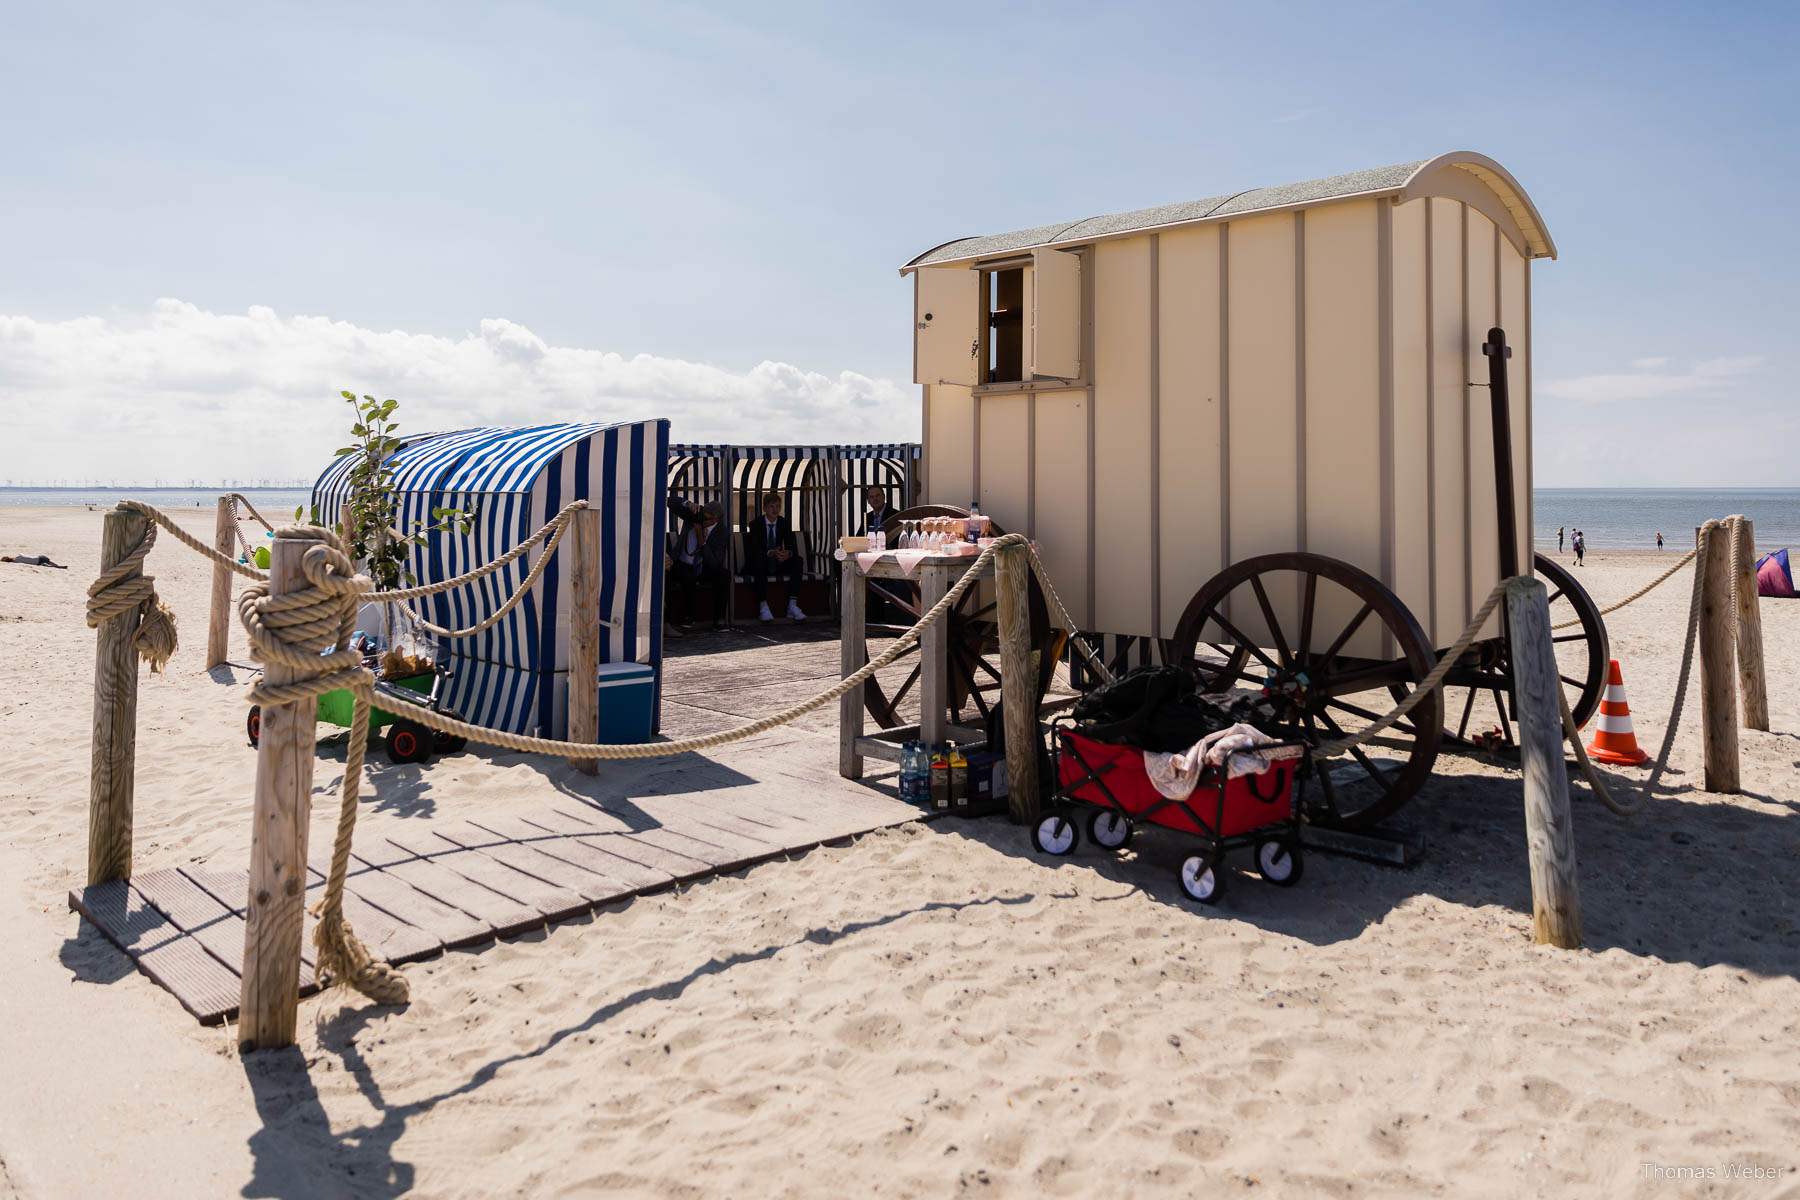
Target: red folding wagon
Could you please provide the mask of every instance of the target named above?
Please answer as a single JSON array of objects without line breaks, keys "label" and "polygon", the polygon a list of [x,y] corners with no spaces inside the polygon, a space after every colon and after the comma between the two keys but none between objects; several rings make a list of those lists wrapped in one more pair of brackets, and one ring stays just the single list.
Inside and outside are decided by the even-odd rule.
[{"label": "red folding wagon", "polygon": [[1192,793],[1184,799],[1172,799],[1158,792],[1144,769],[1142,748],[1098,742],[1076,732],[1060,720],[1051,729],[1055,786],[1048,811],[1033,828],[1033,844],[1043,853],[1058,856],[1071,854],[1080,839],[1074,818],[1079,807],[1093,809],[1087,820],[1088,837],[1102,850],[1117,851],[1129,844],[1136,826],[1148,822],[1198,837],[1202,844],[1201,852],[1185,857],[1178,876],[1188,897],[1212,905],[1222,895],[1225,855],[1233,849],[1254,847],[1258,873],[1267,881],[1283,887],[1298,883],[1303,873],[1299,812],[1292,795],[1305,747],[1301,741],[1283,741],[1257,748],[1276,755],[1265,772],[1230,778],[1226,767],[1205,766]]}]

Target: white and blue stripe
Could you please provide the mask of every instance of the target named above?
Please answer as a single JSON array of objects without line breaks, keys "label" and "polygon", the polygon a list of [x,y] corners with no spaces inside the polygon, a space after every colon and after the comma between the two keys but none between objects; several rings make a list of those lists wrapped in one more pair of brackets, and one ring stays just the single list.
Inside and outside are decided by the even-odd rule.
[{"label": "white and blue stripe", "polygon": [[[601,613],[614,626],[603,629],[600,661],[649,663],[660,681],[662,588],[668,421],[657,420],[626,424],[558,424],[523,428],[475,429],[409,438],[391,458],[403,530],[431,525],[433,508],[450,507],[474,514],[474,528],[466,535],[455,530],[433,532],[410,556],[408,568],[420,582],[453,577],[493,560],[528,537],[574,499],[589,499],[603,512]],[[446,639],[446,705],[478,725],[515,732],[560,737],[566,732],[569,596],[561,550],[529,594],[495,627],[471,638]],[[522,583],[541,547],[478,582],[427,597],[422,611],[435,624],[459,629],[482,621]],[[349,456],[329,466],[314,487],[313,502],[323,523],[335,525],[349,492]]]}]

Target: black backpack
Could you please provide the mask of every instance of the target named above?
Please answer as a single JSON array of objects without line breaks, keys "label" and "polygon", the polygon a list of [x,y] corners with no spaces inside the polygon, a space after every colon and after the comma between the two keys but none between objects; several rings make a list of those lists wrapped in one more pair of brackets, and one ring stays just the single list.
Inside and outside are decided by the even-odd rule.
[{"label": "black backpack", "polygon": [[1183,752],[1207,734],[1237,722],[1243,716],[1208,702],[1198,694],[1193,677],[1173,666],[1139,667],[1083,696],[1071,709],[1078,733],[1095,741],[1167,753]]}]

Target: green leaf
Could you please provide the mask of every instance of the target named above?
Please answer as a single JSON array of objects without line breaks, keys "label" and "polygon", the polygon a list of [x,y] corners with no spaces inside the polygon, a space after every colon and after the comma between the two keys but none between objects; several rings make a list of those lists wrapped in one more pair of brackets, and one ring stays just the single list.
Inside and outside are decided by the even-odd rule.
[{"label": "green leaf", "polygon": [[351,446],[337,449],[333,454],[339,457],[356,453],[360,448],[356,446]]},{"label": "green leaf", "polygon": [[344,390],[346,391],[340,391],[340,396],[346,400],[354,403],[356,398],[350,391]]}]

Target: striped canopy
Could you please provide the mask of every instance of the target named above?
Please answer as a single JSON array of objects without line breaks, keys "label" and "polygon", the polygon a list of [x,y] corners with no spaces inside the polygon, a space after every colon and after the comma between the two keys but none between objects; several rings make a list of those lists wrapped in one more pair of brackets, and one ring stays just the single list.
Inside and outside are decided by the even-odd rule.
[{"label": "striped canopy", "polygon": [[[601,615],[614,626],[602,630],[601,661],[651,663],[660,682],[663,536],[668,422],[657,420],[625,424],[574,424],[476,429],[410,437],[391,457],[403,531],[428,527],[435,508],[455,508],[474,515],[474,529],[466,535],[454,530],[433,531],[409,557],[408,568],[419,581],[445,580],[491,561],[530,536],[573,499],[590,499],[603,511]],[[488,631],[470,638],[447,639],[443,651],[451,670],[446,703],[474,723],[515,732],[561,736],[566,728],[569,600],[566,553],[561,549],[522,603]],[[473,626],[496,610],[527,576],[540,548],[475,583],[428,597],[421,609],[432,622],[452,629]],[[335,525],[348,498],[354,455],[330,465],[314,486],[313,502],[323,523]]]}]

